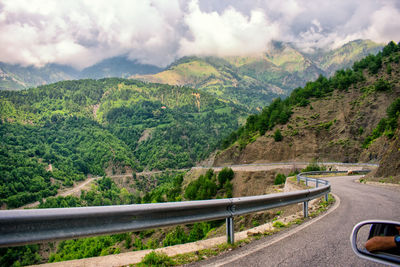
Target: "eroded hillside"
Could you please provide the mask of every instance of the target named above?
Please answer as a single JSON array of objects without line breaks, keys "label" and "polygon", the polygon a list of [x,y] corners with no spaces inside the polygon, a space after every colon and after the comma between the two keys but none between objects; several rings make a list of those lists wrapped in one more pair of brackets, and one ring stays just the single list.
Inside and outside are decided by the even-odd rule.
[{"label": "eroded hillside", "polygon": [[[214,164],[215,166],[260,162],[295,161],[308,161],[314,159],[326,161],[355,162],[359,161],[370,162],[379,162],[384,156],[392,138],[397,138],[396,134],[391,134],[390,123],[385,123],[379,136],[371,137],[381,120],[388,116],[386,111],[396,98],[400,97],[400,88],[399,79],[400,75],[399,54],[398,46],[394,44],[394,49],[386,48],[377,56],[368,57],[356,64],[354,70],[338,72],[335,76],[329,79],[321,77],[315,82],[307,84],[305,88],[295,91],[290,98],[283,101],[278,100],[263,110],[261,114],[249,117],[245,126],[231,136],[236,142],[228,148],[217,155]],[[278,131],[283,138],[277,138]],[[281,115],[286,112],[285,116]]]}]

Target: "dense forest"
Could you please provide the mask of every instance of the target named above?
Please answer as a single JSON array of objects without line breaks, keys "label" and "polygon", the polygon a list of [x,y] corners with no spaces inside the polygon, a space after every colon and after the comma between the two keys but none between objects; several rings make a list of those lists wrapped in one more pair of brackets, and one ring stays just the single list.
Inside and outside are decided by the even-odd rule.
[{"label": "dense forest", "polygon": [[[391,41],[382,51],[375,55],[370,55],[359,61],[354,63],[352,69],[338,70],[332,77],[328,78],[321,75],[315,81],[307,83],[303,88],[299,87],[294,90],[289,97],[283,100],[279,98],[274,100],[271,104],[267,106],[258,114],[250,115],[247,119],[245,125],[230,134],[230,136],[223,140],[222,147],[226,148],[237,142],[240,148],[244,148],[248,144],[256,140],[258,136],[263,135],[269,130],[273,129],[275,125],[287,123],[292,113],[292,108],[296,106],[308,106],[311,99],[316,99],[330,96],[334,90],[348,90],[351,86],[365,79],[363,72],[365,71],[371,74],[376,74],[383,66],[382,61],[399,63],[400,57],[399,53],[400,49],[400,44],[396,44]],[[399,115],[400,108],[398,99],[388,108],[388,118],[382,120],[377,129],[365,141],[364,146],[368,146],[370,142],[386,132],[389,137],[396,127],[396,120]],[[389,91],[391,87],[390,83],[382,79],[378,79],[371,90],[380,91]],[[386,71],[388,73],[392,72],[388,63]],[[276,141],[280,141],[277,137]]]},{"label": "dense forest", "polygon": [[246,113],[235,105],[219,100],[208,94],[188,88],[157,84],[150,84],[132,80],[112,78],[97,80],[64,81],[23,91],[0,91],[0,108],[1,156],[0,175],[2,181],[0,185],[0,200],[11,208],[20,206],[55,194],[60,186],[71,186],[74,181],[84,180],[88,174],[103,176],[107,168],[116,172],[135,171],[172,168],[177,169],[193,166],[195,162],[205,158],[219,146],[221,138],[238,127],[238,119]]}]

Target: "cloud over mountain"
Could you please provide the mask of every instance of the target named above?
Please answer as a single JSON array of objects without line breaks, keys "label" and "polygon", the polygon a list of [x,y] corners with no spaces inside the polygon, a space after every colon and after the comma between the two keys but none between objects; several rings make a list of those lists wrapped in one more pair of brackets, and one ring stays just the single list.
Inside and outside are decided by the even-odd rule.
[{"label": "cloud over mountain", "polygon": [[144,0],[123,0],[112,2],[105,0],[90,1],[12,0],[7,0],[0,2],[0,61],[19,64],[40,66],[49,63],[67,64],[79,68],[87,67],[103,59],[127,53],[131,59],[137,59],[141,62],[165,66],[178,57],[186,55],[239,55],[259,53],[265,50],[271,40],[290,41],[306,51],[318,47],[336,47],[354,39],[371,39],[378,42],[400,41],[400,2],[385,0],[338,0],[334,1],[300,0],[282,1],[278,0],[252,1],[230,0],[232,1],[193,0],[189,2],[181,0],[158,1]]}]

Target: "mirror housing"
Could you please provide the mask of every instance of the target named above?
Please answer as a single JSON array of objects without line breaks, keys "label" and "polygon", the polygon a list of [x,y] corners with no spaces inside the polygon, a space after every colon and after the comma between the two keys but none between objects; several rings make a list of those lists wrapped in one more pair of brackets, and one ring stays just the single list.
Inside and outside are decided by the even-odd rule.
[{"label": "mirror housing", "polygon": [[[388,264],[392,266],[400,266],[400,249],[394,240],[396,235],[399,235],[400,222],[383,220],[369,220],[367,221],[363,221],[357,224],[353,229],[350,238],[352,248],[355,254],[361,258],[376,262],[383,264]],[[367,239],[361,240],[362,244],[361,246],[358,237],[361,232],[368,234]],[[387,238],[374,239],[375,242],[367,242],[369,240],[375,237],[389,237]],[[368,233],[365,228],[370,225]],[[389,241],[382,245],[382,241]],[[371,247],[371,243],[375,244]],[[367,248],[373,251],[368,251]]]}]

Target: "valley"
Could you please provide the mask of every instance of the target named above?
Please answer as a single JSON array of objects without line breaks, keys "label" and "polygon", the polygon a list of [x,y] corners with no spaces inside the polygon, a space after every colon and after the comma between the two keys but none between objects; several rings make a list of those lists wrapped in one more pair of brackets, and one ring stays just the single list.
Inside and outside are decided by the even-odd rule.
[{"label": "valley", "polygon": [[[249,115],[253,107],[246,108],[246,100],[237,101],[203,88],[196,89],[184,86],[145,82],[131,79],[112,78],[63,81],[21,91],[0,91],[0,130],[1,134],[0,167],[1,180],[0,193],[2,208],[17,208],[36,201],[37,208],[52,208],[134,204],[247,196],[280,192],[287,176],[291,176],[303,169],[332,168],[316,162],[365,162],[382,165],[364,179],[398,183],[400,178],[396,159],[399,155],[398,147],[400,104],[400,52],[399,45],[391,42],[380,52],[355,62],[351,69],[337,71],[330,77],[321,76],[292,91],[287,98],[277,98],[257,113]],[[223,221],[218,221],[131,233],[64,241],[49,245],[37,245],[1,250],[3,262],[30,264],[45,261],[51,262],[118,253],[131,250],[147,249],[193,241],[217,235],[224,231]],[[276,210],[264,214],[241,218],[237,227],[247,227],[274,219]],[[198,64],[200,72],[208,73],[209,66]],[[278,65],[279,57],[271,58]],[[192,59],[185,63],[192,66]],[[213,170],[210,165],[221,167]],[[207,162],[204,168],[199,162]]]}]

